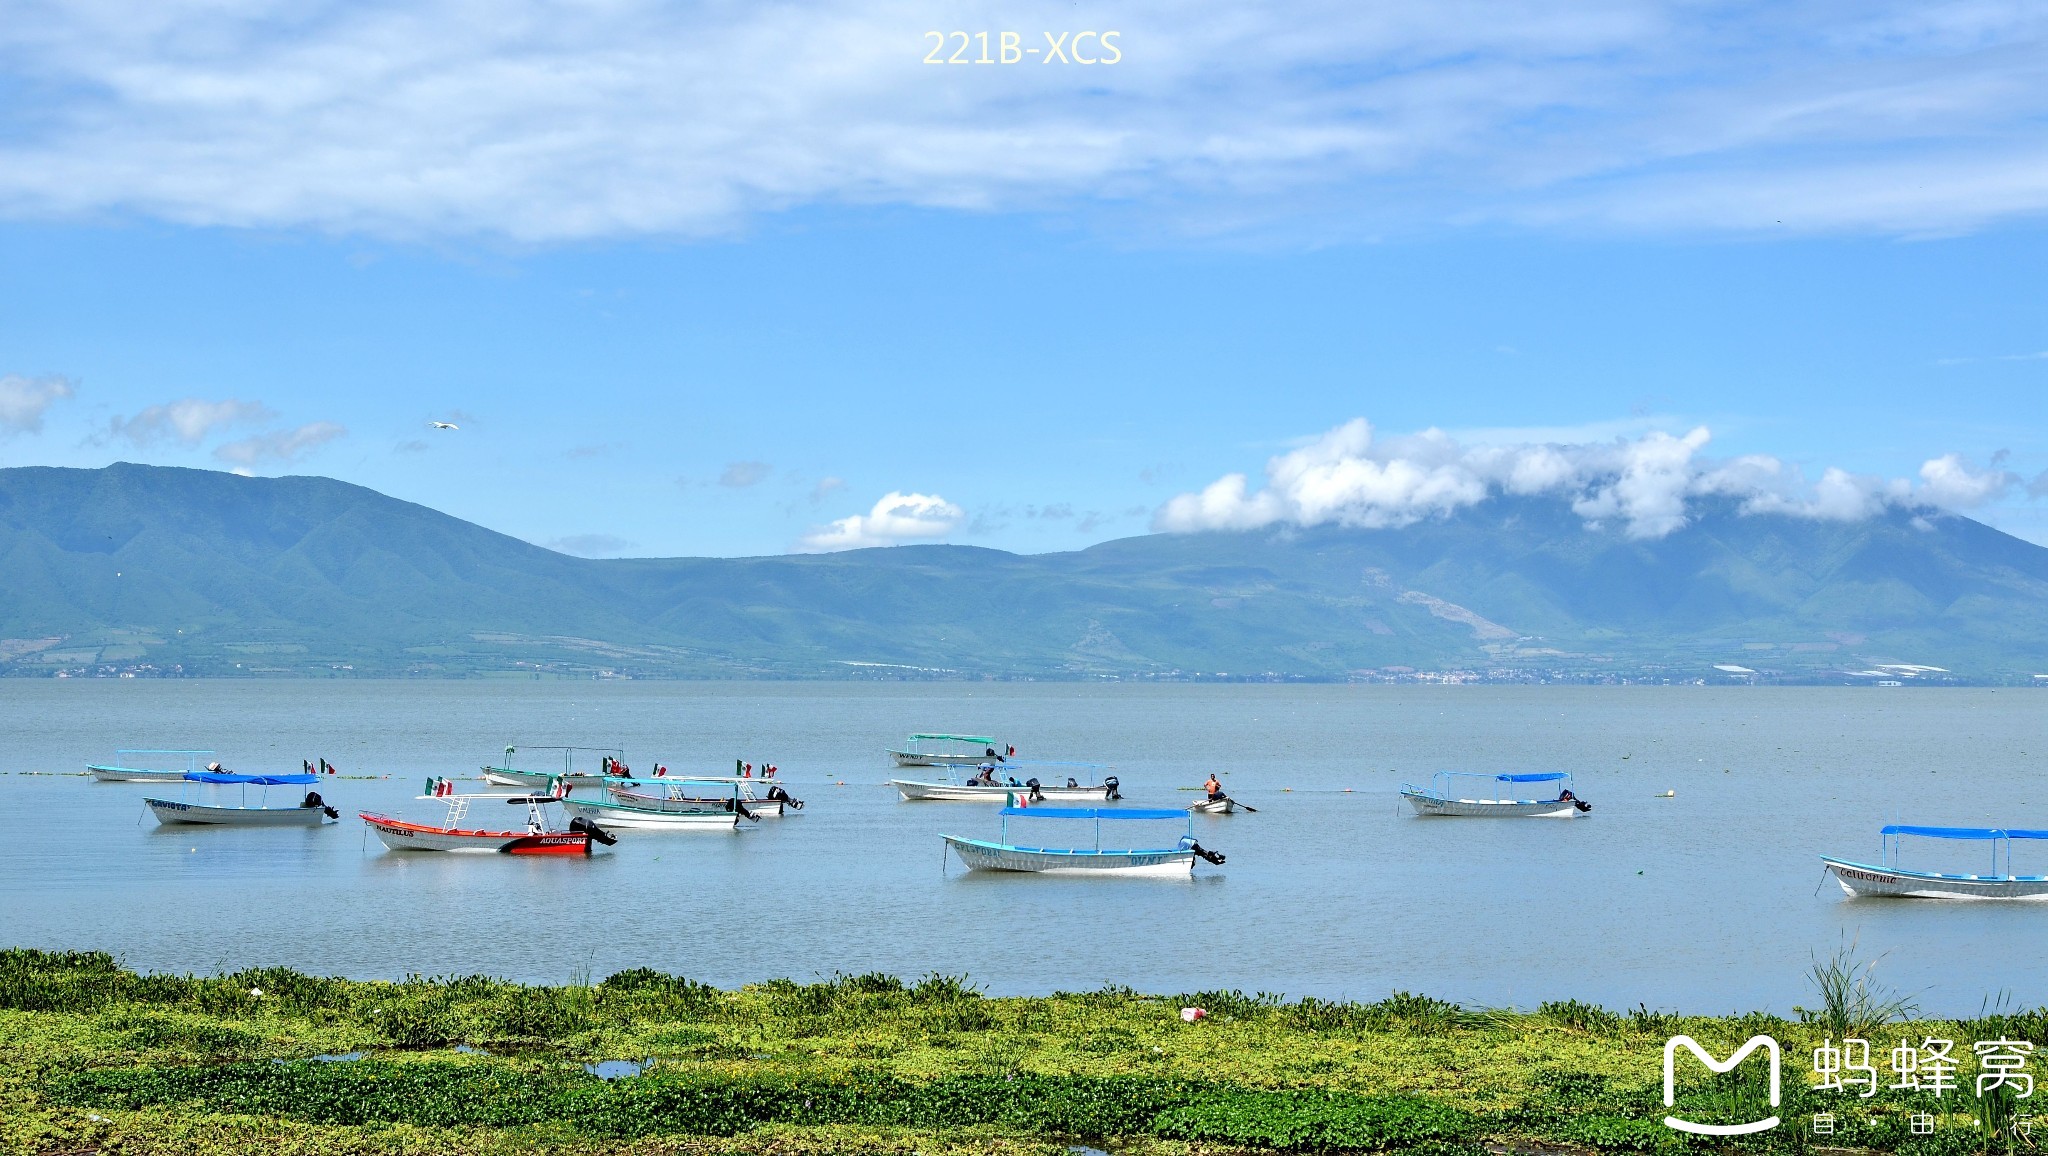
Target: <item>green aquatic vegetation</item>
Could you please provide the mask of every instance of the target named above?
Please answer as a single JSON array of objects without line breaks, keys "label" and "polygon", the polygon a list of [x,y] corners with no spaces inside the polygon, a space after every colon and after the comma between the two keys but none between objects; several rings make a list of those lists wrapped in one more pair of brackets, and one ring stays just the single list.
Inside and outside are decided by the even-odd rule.
[{"label": "green aquatic vegetation", "polygon": [[[102,954],[13,951],[0,957],[0,1152],[162,1152],[190,1156],[236,1151],[501,1153],[763,1152],[1057,1153],[1069,1141],[1133,1156],[1185,1156],[1221,1150],[1394,1150],[1457,1156],[1484,1145],[1598,1151],[1802,1151],[1801,1114],[1837,1113],[1833,1144],[1929,1156],[2025,1148],[2024,1107],[1894,1091],[1870,1100],[1810,1088],[1804,1057],[1836,1032],[1830,1022],[1789,1022],[1769,1015],[1698,1017],[1553,1000],[1526,1014],[1401,993],[1367,1004],[1215,990],[1157,999],[1119,988],[1027,998],[988,998],[965,976],[839,975],[808,984],[782,978],[731,991],[641,968],[561,987],[524,985],[478,976],[356,982],[264,968],[211,977],[135,975]],[[1761,1031],[1785,1048],[1784,1127],[1755,1137],[1710,1142],[1663,1126],[1661,1051],[1665,1037],[1684,1032],[1720,1056]],[[2039,1040],[2048,1015],[2001,1005],[1963,1023],[1877,1021],[1871,1051],[1930,1035],[1955,1039],[1966,1088],[1976,1039]],[[1706,1123],[1751,1120],[1764,1095],[1759,1064],[1716,1075],[1691,1062],[1679,1079],[1677,1113]],[[644,1075],[605,1082],[583,1069],[597,1060],[652,1058]],[[1932,1136],[1912,1133],[1906,1117],[1921,1111],[1941,1120]],[[1211,1017],[1185,1024],[1180,1007],[1203,1006]],[[315,1062],[310,1057],[360,1053],[356,1062]]]}]

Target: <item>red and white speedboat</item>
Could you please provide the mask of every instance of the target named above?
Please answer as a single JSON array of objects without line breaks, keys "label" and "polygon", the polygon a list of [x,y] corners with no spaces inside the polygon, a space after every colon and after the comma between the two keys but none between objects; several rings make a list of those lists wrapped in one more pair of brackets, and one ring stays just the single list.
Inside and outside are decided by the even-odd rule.
[{"label": "red and white speedboat", "polygon": [[[595,844],[612,845],[617,838],[592,821],[580,817],[563,822],[558,818],[560,794],[454,794],[449,780],[433,780],[420,800],[443,805],[447,811],[441,824],[420,823],[368,811],[360,815],[388,848],[397,851],[428,851],[498,853],[520,855],[590,855]],[[485,815],[470,815],[474,804],[524,806],[523,827],[516,829],[493,829]]]}]

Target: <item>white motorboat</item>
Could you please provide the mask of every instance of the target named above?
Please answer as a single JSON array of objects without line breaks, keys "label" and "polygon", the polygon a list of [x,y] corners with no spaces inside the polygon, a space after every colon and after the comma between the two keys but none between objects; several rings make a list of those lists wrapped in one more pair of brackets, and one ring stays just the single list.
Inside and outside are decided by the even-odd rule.
[{"label": "white motorboat", "polygon": [[[945,844],[971,870],[1031,873],[1113,874],[1131,876],[1188,876],[1198,859],[1220,866],[1226,857],[1202,847],[1192,836],[1192,820],[1185,811],[1161,809],[1006,807],[999,813],[1004,820],[998,841],[984,841],[943,834]],[[1094,821],[1093,847],[1069,847],[1025,845],[1010,842],[1009,826],[1012,819]],[[1155,840],[1123,846],[1104,846],[1103,821],[1125,822],[1148,820],[1180,820],[1186,832],[1171,843]]]},{"label": "white motorboat", "polygon": [[[212,761],[215,751],[203,751],[140,749],[118,749],[111,764],[87,764],[87,770],[96,782],[181,782],[186,775],[200,771]],[[162,764],[155,767],[144,765],[150,763]]]},{"label": "white motorboat", "polygon": [[902,749],[888,749],[888,753],[898,766],[972,766],[987,762],[997,762],[1015,754],[1014,748],[1006,745],[1002,754],[997,751],[997,740],[992,737],[930,733],[917,733],[909,736]]},{"label": "white motorboat", "polygon": [[[1851,897],[1876,897],[1981,900],[2048,900],[2048,876],[2013,874],[2010,849],[2013,841],[2048,840],[2048,830],[1956,828],[1888,824],[1881,828],[1881,860],[1890,859],[1890,863],[1869,864],[1823,855],[1824,868]],[[1990,843],[1989,871],[1983,874],[1945,873],[1906,869],[1898,865],[1901,840],[1905,836]],[[1999,869],[2002,850],[2004,871]]]},{"label": "white motorboat", "polygon": [[[673,802],[695,799],[708,809],[728,808],[729,796],[724,793],[726,788],[736,789],[746,810],[756,818],[780,817],[803,808],[803,801],[795,798],[776,780],[745,776],[658,776],[652,778],[607,780],[605,787],[613,799],[623,802]],[[675,788],[678,783],[705,784],[708,788]]]},{"label": "white motorboat", "polygon": [[[1437,772],[1428,788],[1403,783],[1400,792],[1420,817],[1567,818],[1580,817],[1590,811],[1591,805],[1580,800],[1569,790],[1570,772],[1489,775],[1461,772]],[[1519,784],[1556,783],[1556,794],[1545,798],[1527,798]],[[1490,789],[1458,791],[1455,781],[1463,778],[1488,782]],[[1526,793],[1549,795],[1548,791]]]},{"label": "white motorboat", "polygon": [[1008,802],[1020,798],[1028,803],[1051,802],[1114,802],[1121,799],[1119,778],[1107,775],[1099,784],[1083,784],[1069,774],[1064,784],[1046,783],[1034,776],[1019,781],[1017,773],[1038,766],[1055,766],[1066,768],[1090,765],[1065,763],[1027,763],[1006,768],[1001,779],[996,778],[997,767],[983,764],[978,775],[962,776],[958,769],[951,769],[944,779],[890,779],[890,783],[906,801],[959,801]]},{"label": "white motorboat", "polygon": [[[252,775],[197,771],[181,777],[187,782],[217,787],[238,786],[242,789],[237,805],[147,798],[143,801],[161,824],[194,824],[251,827],[315,827],[335,820],[339,814],[315,792],[309,792],[296,804],[284,806],[264,805],[269,786],[303,786],[319,782],[318,777],[310,774]],[[260,788],[257,805],[249,805],[247,797],[250,785]]]},{"label": "white motorboat", "polygon": [[[585,799],[562,798],[564,811],[605,826],[661,830],[737,830],[743,821],[759,821],[749,805],[741,798],[739,785],[731,779],[702,780],[685,777],[666,777],[655,780],[630,780],[625,784],[610,784],[609,797]],[[638,793],[622,798],[617,793],[617,788],[628,784]]]},{"label": "white motorboat", "polygon": [[[623,766],[621,749],[569,746],[551,746],[519,747],[508,745],[504,751],[503,765],[486,765],[481,768],[482,778],[495,785],[544,791],[557,781],[566,781],[572,784],[584,784],[603,781],[609,777],[627,777],[631,773]],[[514,768],[512,764],[514,755],[523,751],[531,757],[545,752],[550,769]],[[551,769],[555,754],[561,755],[561,769]]]}]

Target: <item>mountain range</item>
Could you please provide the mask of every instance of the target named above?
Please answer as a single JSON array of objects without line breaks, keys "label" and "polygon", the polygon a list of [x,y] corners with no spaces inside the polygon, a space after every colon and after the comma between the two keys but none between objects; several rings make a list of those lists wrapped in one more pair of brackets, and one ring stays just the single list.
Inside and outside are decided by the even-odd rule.
[{"label": "mountain range", "polygon": [[2048,550],[1956,514],[1896,509],[1856,523],[1741,512],[1731,501],[1698,503],[1690,526],[1653,541],[1587,525],[1560,500],[1497,497],[1454,515],[1394,529],[1323,527],[1130,537],[1071,552],[1025,555],[968,546],[918,545],[756,558],[587,559],[567,556],[359,486],[319,477],[264,478],[123,463],[98,469],[0,468],[0,674],[606,676],[636,677],[1671,680],[2035,682],[2048,667]]}]

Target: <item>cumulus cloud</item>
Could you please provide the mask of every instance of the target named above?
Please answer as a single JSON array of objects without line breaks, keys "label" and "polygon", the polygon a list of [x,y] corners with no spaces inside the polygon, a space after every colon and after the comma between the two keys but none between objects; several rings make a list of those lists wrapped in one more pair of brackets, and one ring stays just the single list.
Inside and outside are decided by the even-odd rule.
[{"label": "cumulus cloud", "polygon": [[892,491],[877,502],[869,513],[842,518],[813,530],[800,541],[800,549],[819,552],[942,539],[954,531],[966,515],[960,507],[936,495]]},{"label": "cumulus cloud", "polygon": [[1745,514],[1773,513],[1845,521],[1870,517],[1888,506],[1972,509],[1998,498],[2022,484],[2018,476],[1999,468],[1976,471],[1954,453],[1929,460],[1919,470],[1919,484],[1828,469],[1813,483],[1799,469],[1769,455],[1747,455],[1719,462],[1701,457],[1712,436],[1704,425],[1678,435],[1659,430],[1599,443],[1465,445],[1439,430],[1381,440],[1361,417],[1267,462],[1264,485],[1254,491],[1245,473],[1228,474],[1199,491],[1177,495],[1154,513],[1154,528],[1162,531],[1245,530],[1277,524],[1337,524],[1368,528],[1399,527],[1478,503],[1494,493],[1561,496],[1592,527],[1615,523],[1631,538],[1662,538],[1689,523],[1691,499],[1713,495],[1737,498]]},{"label": "cumulus cloud", "polygon": [[9,374],[0,377],[0,435],[40,432],[45,413],[52,404],[75,395],[75,384],[68,378],[56,375],[30,376]]},{"label": "cumulus cloud", "polygon": [[2048,156],[2037,126],[2048,109],[2048,18],[2037,5],[1964,0],[1874,0],[1857,6],[1582,0],[1249,6],[1217,0],[1133,0],[1109,15],[1047,0],[943,8],[946,27],[1040,30],[1118,30],[1120,63],[959,68],[924,64],[934,9],[897,0],[801,0],[769,5],[676,5],[630,0],[565,9],[539,0],[309,5],[288,21],[264,4],[169,0],[143,8],[56,0],[0,25],[0,74],[36,101],[0,135],[0,213],[17,218],[136,213],[202,226],[303,227],[406,237],[475,231],[533,241],[733,230],[753,214],[809,204],[880,203],[988,209],[1124,205],[1136,218],[1198,231],[1219,220],[1359,233],[1490,219],[1611,228],[1950,230],[2048,208]]},{"label": "cumulus cloud", "polygon": [[736,461],[726,465],[718,480],[720,485],[730,488],[746,488],[754,486],[767,479],[772,474],[772,467],[768,462],[754,461]]},{"label": "cumulus cloud", "polygon": [[267,432],[217,446],[213,456],[222,461],[246,469],[266,461],[288,464],[304,457],[331,441],[346,435],[346,428],[331,421],[315,421],[290,430]]},{"label": "cumulus cloud", "polygon": [[115,417],[109,421],[108,436],[145,448],[168,442],[189,448],[196,447],[215,431],[235,425],[260,423],[275,416],[268,408],[257,402],[230,399],[215,401],[196,398],[186,398],[169,403],[147,407],[131,417]]}]

